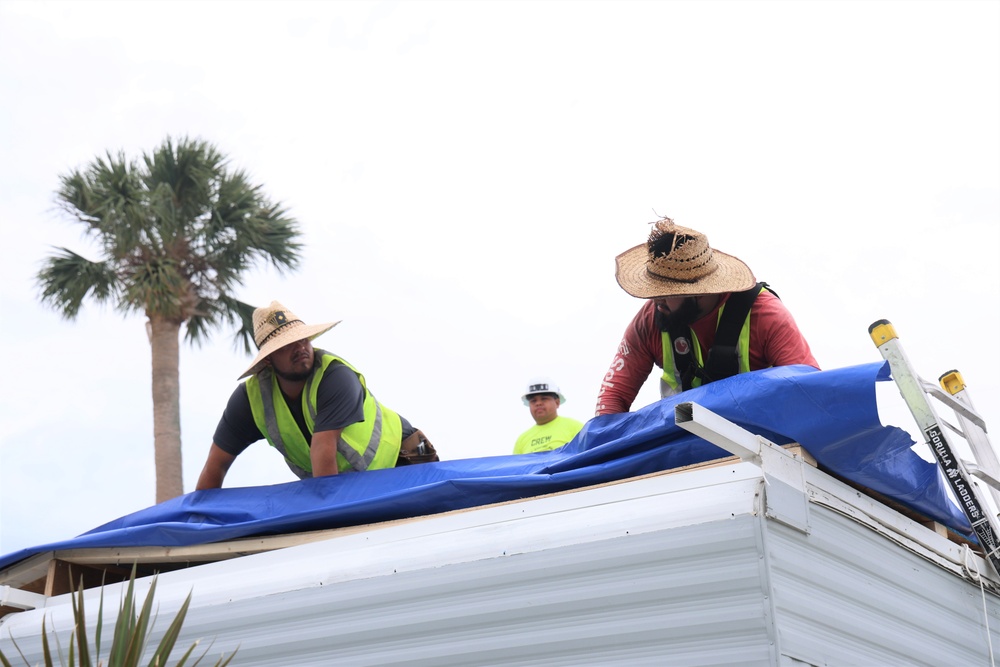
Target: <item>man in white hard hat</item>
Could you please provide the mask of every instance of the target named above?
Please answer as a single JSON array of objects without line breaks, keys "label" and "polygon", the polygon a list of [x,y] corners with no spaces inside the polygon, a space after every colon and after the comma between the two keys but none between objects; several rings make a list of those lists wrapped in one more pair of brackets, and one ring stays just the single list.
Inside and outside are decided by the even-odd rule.
[{"label": "man in white hard hat", "polygon": [[300,479],[377,469],[438,460],[436,452],[420,431],[397,413],[375,399],[362,374],[339,356],[312,347],[311,341],[335,326],[338,322],[308,325],[276,300],[268,306],[256,309],[253,314],[254,339],[259,353],[239,379],[247,378],[232,394],[214,435],[209,454],[196,486],[197,490],[221,487],[228,470],[238,455],[254,442],[265,439],[284,456],[287,465]]},{"label": "man in white hard hat", "polygon": [[522,454],[547,451],[559,448],[569,442],[583,427],[582,423],[574,419],[556,414],[559,408],[566,400],[559,388],[550,378],[536,378],[529,383],[522,399],[523,403],[528,406],[536,425],[521,434],[515,443],[514,454]]}]

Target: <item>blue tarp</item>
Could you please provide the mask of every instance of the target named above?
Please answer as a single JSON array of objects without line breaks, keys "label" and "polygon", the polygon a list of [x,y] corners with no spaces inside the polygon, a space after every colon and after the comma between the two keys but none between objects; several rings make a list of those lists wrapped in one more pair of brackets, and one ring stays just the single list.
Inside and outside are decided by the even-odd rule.
[{"label": "blue tarp", "polygon": [[888,364],[875,363],[822,372],[805,366],[781,367],[740,375],[668,398],[631,413],[593,417],[573,441],[558,450],[543,453],[456,460],[291,482],[277,485],[195,491],[104,524],[73,539],[41,545],[0,557],[0,570],[39,552],[91,547],[184,546],[246,537],[334,528],[430,514],[534,496],[637,476],[728,456],[727,452],[675,426],[674,405],[692,401],[775,443],[799,442],[812,454],[821,467],[897,501],[969,537],[972,528],[960,509],[951,501],[935,466],[912,451],[913,441],[905,430],[880,425],[875,398],[875,382],[889,380]]}]

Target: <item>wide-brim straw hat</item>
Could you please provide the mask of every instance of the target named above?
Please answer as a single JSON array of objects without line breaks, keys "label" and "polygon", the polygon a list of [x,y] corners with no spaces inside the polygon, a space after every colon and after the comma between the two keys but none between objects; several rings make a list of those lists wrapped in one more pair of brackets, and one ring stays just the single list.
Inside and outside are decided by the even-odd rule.
[{"label": "wide-brim straw hat", "polygon": [[269,306],[255,309],[253,316],[253,330],[255,343],[259,351],[248,369],[237,379],[242,379],[255,374],[264,368],[264,361],[270,354],[291,343],[306,339],[311,340],[328,331],[341,322],[307,325],[288,309],[276,301],[272,301]]},{"label": "wide-brim straw hat", "polygon": [[743,291],[755,285],[756,279],[748,266],[737,258],[711,248],[705,235],[695,230],[677,225],[668,217],[655,222],[647,242],[627,250],[616,257],[616,278],[620,286],[630,295],[645,299],[676,296],[692,296]]}]

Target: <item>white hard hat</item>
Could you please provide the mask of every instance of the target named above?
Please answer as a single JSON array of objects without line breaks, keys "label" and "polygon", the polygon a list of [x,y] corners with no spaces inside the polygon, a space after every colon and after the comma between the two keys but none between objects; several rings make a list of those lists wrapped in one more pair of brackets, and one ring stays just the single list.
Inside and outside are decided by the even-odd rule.
[{"label": "white hard hat", "polygon": [[529,381],[527,388],[522,398],[524,404],[529,406],[529,396],[536,394],[542,394],[551,393],[557,395],[561,406],[566,402],[566,398],[561,392],[559,386],[547,377],[537,377]]}]

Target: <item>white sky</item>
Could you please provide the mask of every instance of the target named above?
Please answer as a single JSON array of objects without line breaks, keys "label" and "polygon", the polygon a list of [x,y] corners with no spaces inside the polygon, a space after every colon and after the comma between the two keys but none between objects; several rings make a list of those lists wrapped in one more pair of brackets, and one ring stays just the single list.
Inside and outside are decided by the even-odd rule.
[{"label": "white sky", "polygon": [[[649,222],[663,214],[706,233],[714,247],[740,257],[784,298],[825,369],[881,360],[866,330],[875,319],[891,319],[918,371],[928,380],[957,367],[988,424],[1000,424],[1000,317],[1000,3],[993,1],[899,2],[168,2],[1,2],[0,10],[0,223],[3,233],[1,341],[9,359],[0,404],[0,554],[73,536],[154,502],[149,352],[142,318],[88,304],[77,322],[67,322],[38,302],[34,276],[52,246],[67,246],[97,259],[81,230],[53,207],[59,175],[109,150],[137,157],[170,135],[199,137],[214,143],[300,221],[306,250],[301,271],[282,278],[266,268],[251,273],[240,297],[257,305],[279,300],[309,323],[344,320],[316,342],[356,364],[380,399],[426,431],[445,459],[507,454],[531,420],[519,397],[531,375],[552,375],[569,399],[560,413],[586,421],[623,330],[640,304],[614,282],[614,255],[645,240]],[[228,330],[203,347],[181,349],[181,399],[185,491],[192,491],[220,414],[249,357],[233,349]],[[263,441],[235,462],[226,486],[280,483],[294,478]],[[658,399],[654,376],[634,408]],[[903,406],[896,425],[915,428]]]}]

